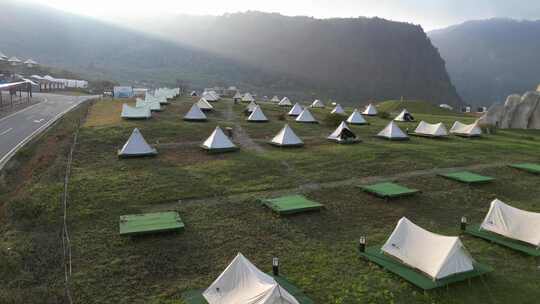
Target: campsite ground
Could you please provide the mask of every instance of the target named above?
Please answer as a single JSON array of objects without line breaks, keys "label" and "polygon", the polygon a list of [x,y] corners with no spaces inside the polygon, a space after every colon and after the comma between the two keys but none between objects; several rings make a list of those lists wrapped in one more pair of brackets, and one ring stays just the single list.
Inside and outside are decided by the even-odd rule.
[{"label": "campsite ground", "polygon": [[[182,303],[181,294],[187,289],[207,287],[237,253],[241,252],[266,272],[270,269],[272,256],[279,256],[284,274],[318,303],[531,303],[540,297],[540,273],[537,260],[468,236],[462,239],[474,258],[495,268],[495,272],[483,278],[425,293],[357,256],[356,243],[360,235],[367,235],[369,244],[381,244],[391,232],[398,219],[404,215],[429,230],[448,235],[457,235],[460,217],[465,214],[474,222],[480,221],[495,197],[517,207],[540,212],[538,177],[504,166],[513,162],[539,162],[540,131],[501,130],[480,139],[451,138],[440,140],[413,137],[409,142],[390,142],[372,137],[389,122],[376,116],[368,118],[370,125],[352,127],[364,142],[354,145],[337,145],[324,139],[336,127],[323,124],[299,124],[286,117],[295,132],[306,140],[305,148],[279,149],[265,143],[282,128],[285,109],[265,103],[262,108],[271,121],[267,123],[247,123],[242,111],[246,105],[233,105],[230,100],[220,101],[206,123],[185,122],[181,118],[191,105],[190,98],[179,98],[151,119],[142,121],[123,121],[119,119],[121,101],[104,100],[91,105],[87,116],[86,105],[70,114],[44,136],[18,153],[0,179],[0,303],[62,303],[63,297],[62,243],[59,238],[62,216],[61,197],[66,158],[78,120],[84,118],[75,149],[69,192],[68,221],[72,245],[73,273],[70,289],[75,303]],[[177,209],[186,225],[185,232],[131,238],[118,236],[119,215]],[[240,129],[260,148],[244,147],[237,153],[211,155],[200,150],[199,145],[217,125]],[[260,205],[258,199],[299,192],[326,206],[321,212],[281,218]],[[369,180],[394,180],[422,191],[420,195],[388,202],[363,193],[357,186]],[[134,127],[139,128],[146,139],[157,147],[159,154],[156,158],[118,160],[115,152],[125,141]],[[470,187],[435,176],[442,169],[463,166],[474,168],[476,172],[497,178],[493,183]],[[428,107],[412,114],[431,123],[442,121],[449,127],[455,120],[470,122],[475,118],[433,110]],[[321,123],[330,110],[326,108],[312,111]],[[414,129],[415,123],[402,123],[402,128]]]}]

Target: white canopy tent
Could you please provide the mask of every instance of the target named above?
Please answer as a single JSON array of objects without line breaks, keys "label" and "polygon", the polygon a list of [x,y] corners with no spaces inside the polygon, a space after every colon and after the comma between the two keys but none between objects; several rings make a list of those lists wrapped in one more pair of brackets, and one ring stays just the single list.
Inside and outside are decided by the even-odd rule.
[{"label": "white canopy tent", "polygon": [[293,107],[292,107],[288,113],[289,116],[296,116],[301,115],[299,114],[303,111],[303,107],[298,103],[295,103]]},{"label": "white canopy tent", "polygon": [[456,121],[450,130],[450,133],[456,135],[466,137],[478,137],[482,135],[482,131],[481,129],[476,122],[472,124],[464,124],[458,121]]},{"label": "white canopy tent", "polygon": [[314,100],[310,107],[315,108],[324,108],[325,106],[323,102],[321,100],[317,99],[315,100]]},{"label": "white canopy tent", "polygon": [[150,118],[151,116],[151,111],[149,107],[148,106],[136,107],[129,106],[128,104],[123,104],[122,108],[121,117],[127,119],[135,119]]},{"label": "white canopy tent", "polygon": [[340,125],[326,138],[329,140],[335,141],[339,143],[349,142],[353,142],[358,141],[357,137],[352,131],[345,121],[340,123]]},{"label": "white canopy tent", "polygon": [[265,115],[260,107],[261,106],[256,105],[247,120],[251,122],[267,122],[268,120],[268,119]]},{"label": "white canopy tent", "polygon": [[378,114],[378,112],[376,108],[373,104],[369,104],[362,113],[364,115],[370,116],[374,116]]},{"label": "white canopy tent", "polygon": [[214,108],[206,99],[202,98],[200,98],[198,102],[195,104],[203,111],[210,111],[214,110]]},{"label": "white canopy tent", "polygon": [[156,155],[157,153],[156,149],[152,148],[146,141],[140,132],[136,127],[132,132],[131,136],[129,138],[122,148],[118,152],[118,156],[123,157],[128,157],[145,156]]},{"label": "white canopy tent", "polygon": [[347,118],[346,122],[350,124],[356,125],[360,125],[367,124],[367,122],[360,112],[356,109],[354,109],[353,113]]},{"label": "white canopy tent", "polygon": [[409,113],[407,109],[403,109],[400,113],[400,114],[395,117],[394,120],[394,121],[403,122],[407,122],[414,121],[414,117]]},{"label": "white canopy tent", "polygon": [[185,114],[184,119],[184,120],[193,121],[203,121],[207,120],[207,117],[201,110],[197,105],[198,104],[193,104],[189,111]]},{"label": "white canopy tent", "polygon": [[404,217],[399,220],[397,225],[389,238],[381,249],[385,253],[397,259],[407,265],[419,270],[430,277],[434,280],[442,279],[452,275],[473,270],[473,260],[466,250],[458,237],[445,236],[433,233],[424,229]]},{"label": "white canopy tent", "polygon": [[227,151],[236,150],[237,146],[227,137],[219,126],[217,126],[210,136],[204,141],[201,147],[209,151],[217,151],[215,152],[223,151]]},{"label": "white canopy tent", "polygon": [[160,103],[158,100],[148,101],[137,98],[136,101],[136,107],[149,107],[151,111],[162,111]]},{"label": "white canopy tent", "polygon": [[292,129],[288,124],[285,124],[284,126],[278,133],[270,142],[272,144],[278,146],[301,146],[304,144],[302,140],[296,135]]},{"label": "white canopy tent", "polygon": [[234,259],[213,283],[203,292],[203,296],[209,304],[299,304],[299,302],[273,278],[260,270],[239,252]]},{"label": "white canopy tent", "polygon": [[498,199],[496,199],[491,202],[490,208],[480,227],[482,229],[513,239],[525,242],[540,248],[540,213],[536,213],[519,209],[506,204]]},{"label": "white canopy tent", "polygon": [[331,114],[337,114],[344,115],[346,114],[344,110],[340,104],[337,104],[331,112]]},{"label": "white canopy tent", "polygon": [[248,92],[243,95],[242,100],[244,102],[254,102],[255,100],[252,95]]},{"label": "white canopy tent", "polygon": [[283,97],[283,99],[277,104],[280,106],[292,106],[292,102],[290,101],[288,97]]},{"label": "white canopy tent", "polygon": [[391,121],[386,127],[377,134],[378,137],[384,138],[392,140],[405,140],[409,139],[408,135],[404,133],[394,121]]},{"label": "white canopy tent", "polygon": [[279,100],[278,96],[273,96],[271,100],[271,102],[278,103],[280,102],[280,98]]},{"label": "white canopy tent", "polygon": [[301,123],[317,123],[319,122],[315,119],[311,113],[308,108],[305,108],[298,116],[295,121]]},{"label": "white canopy tent", "polygon": [[423,136],[434,137],[443,137],[448,136],[448,132],[444,124],[443,123],[431,124],[421,121],[417,127],[414,132],[414,134]]}]

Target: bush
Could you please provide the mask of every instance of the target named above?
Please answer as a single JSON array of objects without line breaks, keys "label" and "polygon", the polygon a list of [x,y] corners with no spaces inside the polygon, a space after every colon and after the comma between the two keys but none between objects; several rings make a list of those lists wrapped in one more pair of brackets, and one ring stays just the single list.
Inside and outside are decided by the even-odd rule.
[{"label": "bush", "polygon": [[328,126],[333,127],[337,127],[342,121],[346,120],[346,116],[338,114],[329,114],[324,118],[323,123]]},{"label": "bush", "polygon": [[384,111],[380,111],[379,113],[378,111],[378,116],[383,119],[388,119],[390,118],[390,114],[389,113]]}]

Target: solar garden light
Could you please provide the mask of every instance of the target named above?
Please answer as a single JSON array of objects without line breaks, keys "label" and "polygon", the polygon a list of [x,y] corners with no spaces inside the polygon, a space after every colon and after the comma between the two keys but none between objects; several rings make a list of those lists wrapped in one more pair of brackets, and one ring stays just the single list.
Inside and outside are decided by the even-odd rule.
[{"label": "solar garden light", "polygon": [[361,236],[359,240],[359,248],[360,252],[365,252],[366,242],[366,238],[365,236]]},{"label": "solar garden light", "polygon": [[273,275],[275,276],[279,276],[279,258],[275,257],[272,260],[272,265]]},{"label": "solar garden light", "polygon": [[463,216],[461,218],[461,225],[460,227],[462,231],[465,231],[467,226],[467,217]]}]

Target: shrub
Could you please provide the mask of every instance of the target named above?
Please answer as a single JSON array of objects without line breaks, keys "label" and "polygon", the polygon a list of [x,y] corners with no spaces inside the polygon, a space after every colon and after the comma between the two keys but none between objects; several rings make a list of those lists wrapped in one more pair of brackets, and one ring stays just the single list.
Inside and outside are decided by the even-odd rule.
[{"label": "shrub", "polygon": [[342,121],[346,120],[346,116],[338,114],[329,114],[324,118],[323,123],[328,126],[333,127],[337,127]]},{"label": "shrub", "polygon": [[378,116],[383,119],[388,119],[390,118],[390,114],[389,113],[384,111],[380,111],[379,113],[378,111]]}]

